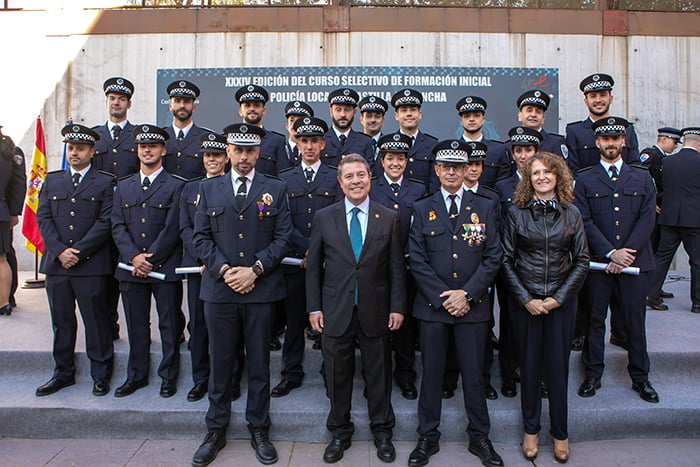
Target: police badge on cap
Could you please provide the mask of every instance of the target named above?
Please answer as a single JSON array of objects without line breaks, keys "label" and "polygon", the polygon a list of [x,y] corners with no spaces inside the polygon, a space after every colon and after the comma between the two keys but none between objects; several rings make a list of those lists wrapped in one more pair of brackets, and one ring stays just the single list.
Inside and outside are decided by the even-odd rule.
[{"label": "police badge on cap", "polygon": [[164,144],[169,138],[168,133],[163,129],[155,125],[146,124],[142,124],[135,127],[133,131],[133,135],[136,143],[139,144],[157,143]]},{"label": "police badge on cap", "polygon": [[375,112],[379,112],[383,114],[388,111],[388,106],[387,102],[378,96],[371,95],[365,97],[361,100],[359,102],[358,106],[361,113],[371,111]]},{"label": "police badge on cap", "polygon": [[323,136],[328,130],[327,124],[321,119],[313,117],[305,117],[295,120],[293,127],[297,137],[306,136]]},{"label": "police badge on cap", "polygon": [[546,111],[549,105],[550,97],[544,92],[540,90],[531,90],[524,93],[518,97],[517,101],[517,105],[520,110],[523,106],[531,105],[543,108]]},{"label": "police badge on cap", "polygon": [[539,131],[525,127],[519,126],[509,129],[509,144],[513,146],[528,146],[532,145],[538,147],[544,138]]},{"label": "police badge on cap", "polygon": [[200,137],[200,147],[203,152],[216,153],[226,153],[226,137],[223,135],[211,132],[205,132]]},{"label": "police badge on cap", "polygon": [[412,139],[407,135],[400,133],[395,133],[382,136],[378,142],[378,148],[381,153],[387,152],[398,153],[408,153],[412,144]]},{"label": "police badge on cap", "polygon": [[466,142],[462,140],[456,140],[453,139],[440,142],[433,147],[432,153],[435,157],[436,162],[461,163],[468,163],[468,155],[469,149]]},{"label": "police badge on cap", "polygon": [[64,138],[63,143],[80,143],[94,145],[96,141],[100,139],[99,134],[93,130],[83,125],[71,123],[62,128],[61,133]]},{"label": "police badge on cap", "polygon": [[253,125],[249,125],[242,123],[238,123],[236,124],[231,124],[224,128],[223,132],[226,136],[227,144],[239,146],[259,146],[263,137],[265,135],[265,131],[261,128]]},{"label": "police badge on cap", "polygon": [[329,95],[329,105],[338,104],[343,104],[347,105],[356,106],[359,100],[359,96],[358,93],[351,89],[347,88],[342,88],[332,91]]},{"label": "police badge on cap", "polygon": [[293,101],[286,104],[285,109],[285,118],[294,115],[301,116],[314,117],[314,111],[307,103],[299,101]]},{"label": "police badge on cap", "polygon": [[268,101],[268,92],[262,87],[256,85],[250,84],[242,87],[236,92],[235,97],[236,100],[239,104],[244,102],[253,101],[257,101],[265,103]]},{"label": "police badge on cap", "polygon": [[421,106],[423,102],[423,96],[419,91],[411,89],[404,89],[395,93],[392,97],[391,102],[393,107],[397,109],[401,106],[405,106],[409,105],[416,106]]},{"label": "police badge on cap", "polygon": [[486,101],[480,97],[474,96],[466,96],[459,100],[456,105],[456,109],[460,115],[467,112],[474,112],[476,111],[485,112],[487,105]]},{"label": "police badge on cap", "polygon": [[484,143],[480,142],[467,142],[468,152],[468,162],[475,162],[484,161],[486,158],[487,147]]},{"label": "police badge on cap", "polygon": [[682,134],[682,136],[693,135],[700,135],[700,127],[686,127],[681,130]]},{"label": "police badge on cap", "polygon": [[134,85],[128,80],[124,78],[120,77],[113,77],[106,80],[103,85],[103,88],[105,95],[111,93],[116,93],[125,95],[127,98],[131,98],[133,94],[134,90]]},{"label": "police badge on cap", "polygon": [[183,80],[179,80],[172,83],[167,87],[167,91],[170,97],[181,97],[190,98],[194,100],[198,97],[200,93],[200,89],[194,84],[188,81]]},{"label": "police badge on cap", "polygon": [[629,124],[629,123],[626,119],[619,117],[607,117],[598,120],[591,125],[591,129],[595,132],[596,136],[609,136],[624,135]]},{"label": "police badge on cap", "polygon": [[580,85],[580,89],[584,94],[595,91],[612,90],[614,85],[614,81],[611,75],[600,73],[599,73],[588,76],[581,81]]}]

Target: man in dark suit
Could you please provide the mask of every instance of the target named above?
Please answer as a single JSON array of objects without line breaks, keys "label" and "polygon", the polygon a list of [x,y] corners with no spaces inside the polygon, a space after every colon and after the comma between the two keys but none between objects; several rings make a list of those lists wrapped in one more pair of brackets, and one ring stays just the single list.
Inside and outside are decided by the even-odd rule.
[{"label": "man in dark suit", "polygon": [[[131,271],[118,267],[114,276],[120,281],[120,289],[126,317],[129,341],[129,358],[126,382],[115,390],[115,397],[124,397],[147,385],[150,365],[150,313],[152,296],[156,300],[163,357],[157,372],[162,379],[160,397],[172,397],[176,392],[176,383],[179,370],[179,343],[184,327],[184,318],[181,311],[182,295],[181,278],[174,272],[182,257],[179,235],[179,201],[184,183],[163,169],[162,160],[168,135],[166,131],[154,125],[140,125],[134,128],[134,138],[138,146],[140,169],[138,173],[119,181],[114,194],[114,205],[111,216],[112,234],[120,255],[119,261],[133,268]],[[164,276],[160,278],[153,277],[150,273],[159,273]]]},{"label": "man in dark suit", "polygon": [[166,146],[166,155],[163,159],[163,165],[166,171],[172,175],[176,175],[188,180],[200,177],[205,173],[202,162],[202,154],[200,150],[200,137],[207,131],[193,123],[193,114],[196,109],[195,102],[200,93],[199,88],[193,83],[184,80],[180,80],[169,84],[167,90],[169,97],[169,103],[168,108],[173,116],[172,124],[164,128],[168,133],[169,137]]},{"label": "man in dark suit", "polygon": [[[372,180],[370,195],[371,199],[397,212],[400,220],[401,244],[406,255],[414,202],[425,195],[425,185],[420,181],[404,177],[408,162],[407,154],[411,148],[412,141],[409,136],[401,133],[394,133],[382,137],[379,141],[379,155],[378,164],[383,172]],[[416,378],[415,364],[416,328],[415,322],[410,314],[406,314],[402,326],[397,330],[392,332],[391,341],[394,354],[394,377],[401,391],[402,396],[407,399],[416,399],[418,394],[415,384]],[[407,310],[411,309],[416,293],[416,286],[411,276],[407,274],[406,283],[406,296]]]},{"label": "man in dark suit", "polygon": [[103,248],[111,236],[110,218],[115,180],[112,176],[97,171],[91,165],[95,142],[100,136],[94,131],[80,124],[69,124],[61,130],[66,146],[66,158],[70,168],[49,173],[40,191],[37,221],[45,246],[40,271],[46,275],[46,288],[54,331],[53,354],[55,362],[54,374],[48,382],[37,388],[36,396],[46,396],[75,383],[74,351],[76,338],[75,304],[77,300],[84,324],[87,356],[90,360],[94,395],[101,396],[108,394],[113,362],[113,349],[110,331],[110,316],[105,291],[108,277],[114,272],[110,249]]},{"label": "man in dark suit", "polygon": [[682,241],[689,258],[691,276],[690,293],[692,303],[691,312],[700,314],[700,207],[698,203],[700,192],[700,127],[682,129],[683,147],[679,152],[664,159],[663,166],[663,178],[664,184],[663,205],[657,222],[661,227],[661,235],[658,250],[655,256],[655,269],[651,276],[647,303],[653,305],[655,309],[668,309],[661,299],[660,293],[671,262],[678,247]]},{"label": "man in dark suit", "polygon": [[545,114],[550,102],[550,96],[545,92],[541,90],[528,90],[517,98],[517,105],[519,110],[517,116],[518,120],[523,127],[534,129],[540,133],[542,137],[539,151],[550,152],[560,155],[567,160],[569,153],[564,136],[559,134],[549,133],[542,127],[546,118]]},{"label": "man in dark suit", "polygon": [[[596,136],[592,127],[593,123],[610,115],[610,107],[613,101],[612,93],[614,82],[612,76],[600,73],[585,77],[581,82],[579,86],[584,95],[584,103],[588,110],[589,116],[581,121],[568,123],[566,129],[566,143],[569,149],[568,165],[575,174],[579,170],[591,166],[598,165],[600,157],[595,140]],[[632,124],[626,128],[625,139],[625,145],[622,158],[626,164],[639,163],[639,155],[637,135]]]},{"label": "man in dark suit", "polygon": [[344,200],[319,211],[314,218],[307,264],[306,292],[310,323],[315,330],[322,333],[321,341],[328,394],[331,407],[326,423],[333,439],[325,450],[323,458],[328,464],[342,460],[344,451],[350,447],[354,426],[350,418],[356,342],[359,344],[366,387],[370,425],[379,459],[391,463],[395,458],[395,450],[391,441],[395,421],[391,400],[391,359],[390,332],[402,325],[405,303],[405,274],[398,213],[368,199],[371,186],[370,166],[361,154],[349,154],[341,160],[338,169],[338,181],[345,196]]},{"label": "man in dark suit", "polygon": [[485,344],[490,318],[489,289],[499,269],[501,256],[496,218],[497,201],[463,188],[464,173],[468,160],[468,145],[462,140],[449,140],[438,143],[434,150],[436,172],[441,184],[440,190],[416,203],[409,241],[409,265],[418,286],[418,292],[413,309],[413,316],[419,320],[423,371],[418,407],[419,439],[416,447],[409,456],[409,466],[427,465],[430,456],[439,450],[441,408],[442,404],[441,393],[450,334],[454,334],[460,371],[462,377],[465,409],[468,417],[469,452],[478,456],[485,466],[503,466],[503,461],[495,451],[488,437],[490,425],[482,374]]},{"label": "man in dark suit", "polygon": [[460,121],[463,128],[462,140],[467,143],[472,142],[481,142],[487,146],[487,155],[484,165],[484,172],[481,178],[480,183],[486,186],[493,187],[498,179],[510,175],[513,171],[506,147],[503,143],[485,138],[482,132],[482,127],[486,121],[485,114],[487,104],[485,100],[476,96],[467,96],[457,101],[456,108],[460,117]]},{"label": "man in dark suit", "polygon": [[195,216],[194,245],[206,268],[203,275],[200,296],[205,303],[204,313],[209,333],[211,364],[209,383],[209,408],[205,417],[208,433],[193,457],[192,464],[196,466],[209,465],[226,443],[226,431],[230,421],[233,362],[242,339],[245,344],[248,373],[248,391],[246,418],[256,456],[261,463],[270,464],[277,461],[277,451],[269,440],[270,416],[269,350],[274,303],[284,298],[286,294],[282,272],[278,265],[288,251],[292,226],[287,203],[285,183],[275,177],[260,173],[255,169],[265,131],[261,128],[245,124],[232,124],[223,129],[227,139],[227,152],[231,161],[231,169],[228,175],[202,181],[199,188],[199,200]]},{"label": "man in dark suit", "polygon": [[305,102],[297,101],[293,101],[286,104],[285,109],[285,117],[286,119],[285,128],[288,134],[285,146],[286,159],[278,162],[278,172],[294,167],[299,165],[301,159],[299,150],[296,141],[296,136],[293,125],[297,119],[301,118],[314,116],[314,111],[312,107]]},{"label": "man in dark suit", "polygon": [[199,185],[201,180],[217,177],[223,174],[230,159],[226,153],[226,137],[217,133],[204,132],[200,138],[200,146],[201,158],[206,175],[189,182],[184,186],[180,201],[179,209],[180,237],[183,244],[183,250],[182,267],[200,267],[200,272],[187,275],[187,298],[189,314],[189,324],[193,387],[188,393],[187,400],[191,402],[199,400],[206,395],[208,389],[209,369],[209,342],[204,313],[204,302],[199,298],[203,264],[194,246],[193,238],[195,213],[199,197]]},{"label": "man in dark suit", "polygon": [[256,126],[262,129],[264,133],[260,147],[260,153],[256,165],[256,169],[259,173],[276,176],[280,170],[288,167],[285,136],[277,132],[265,129],[262,121],[266,111],[265,105],[269,98],[267,90],[257,85],[250,84],[239,88],[234,96],[239,104],[238,114],[243,118],[243,123],[249,126]]},{"label": "man in dark suit", "polygon": [[325,134],[326,147],[322,155],[323,164],[333,167],[338,167],[341,157],[347,154],[355,153],[363,155],[372,169],[374,163],[375,150],[370,137],[362,133],[357,132],[352,129],[352,124],[356,113],[359,96],[353,89],[341,88],[333,91],[329,94],[329,111],[332,122],[332,128]]},{"label": "man in dark suit", "polygon": [[26,186],[25,160],[20,148],[15,146],[11,138],[2,134],[0,129],[0,192],[4,201],[0,201],[0,305],[0,315],[10,315],[15,304],[13,294],[16,287],[16,259],[12,245],[12,228],[19,223],[19,216],[23,208]]},{"label": "man in dark suit", "polygon": [[[593,126],[600,155],[600,163],[579,172],[575,186],[576,204],[582,215],[592,259],[607,264],[605,271],[590,271],[585,287],[590,297],[590,315],[583,352],[586,376],[578,391],[580,397],[592,397],[601,386],[604,362],[605,321],[608,307],[616,289],[624,299],[610,312],[622,314],[620,321],[627,336],[628,352],[628,371],[633,383],[632,388],[647,402],[659,402],[658,395],[648,380],[649,364],[646,341],[645,320],[645,295],[649,271],[653,270],[654,262],[650,242],[650,236],[654,226],[655,210],[655,190],[647,170],[640,166],[624,164],[622,157],[628,123],[624,118],[610,117],[596,121]],[[624,267],[636,267],[640,269],[639,276],[621,273]]]},{"label": "man in dark suit", "polygon": [[282,172],[280,176],[287,184],[287,192],[293,228],[290,240],[291,246],[288,256],[301,260],[299,265],[283,265],[283,269],[287,293],[284,304],[287,325],[283,349],[283,358],[282,381],[272,389],[271,397],[281,397],[287,395],[290,391],[301,386],[304,375],[302,364],[304,353],[304,330],[308,323],[305,295],[299,295],[299,291],[305,289],[306,264],[314,216],[317,211],[332,204],[339,198],[340,190],[337,183],[335,170],[325,166],[320,159],[325,143],[323,136],[328,130],[328,126],[323,120],[312,117],[304,117],[296,120],[294,126],[296,145],[299,149],[301,158],[300,165]]}]

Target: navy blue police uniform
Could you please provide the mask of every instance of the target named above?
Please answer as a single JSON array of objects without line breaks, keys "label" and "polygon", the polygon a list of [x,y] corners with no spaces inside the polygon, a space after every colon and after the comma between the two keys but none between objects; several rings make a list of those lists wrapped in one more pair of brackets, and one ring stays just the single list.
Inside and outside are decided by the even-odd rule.
[{"label": "navy blue police uniform", "polygon": [[[111,218],[113,237],[119,251],[119,261],[128,265],[133,257],[142,253],[153,253],[148,260],[153,266],[153,272],[164,274],[164,279],[136,277],[126,270],[117,267],[115,276],[120,282],[120,289],[126,317],[130,348],[127,372],[127,383],[130,387],[121,392],[117,389],[116,396],[126,395],[147,384],[150,366],[150,320],[151,298],[155,297],[163,355],[157,372],[164,384],[172,388],[166,392],[173,396],[179,369],[179,344],[184,326],[184,318],[181,311],[182,295],[181,277],[174,273],[182,258],[182,248],[179,236],[179,202],[184,184],[183,180],[172,175],[163,169],[147,186],[140,172],[119,181],[114,194],[114,205]],[[148,125],[139,125],[134,132],[136,141],[143,143],[158,142],[165,145],[167,133],[159,127]]]},{"label": "navy blue police uniform", "polygon": [[[2,174],[9,177],[8,182],[2,181],[0,185],[6,187],[1,193],[5,192],[5,203],[9,212],[7,219],[9,223],[9,216],[19,216],[22,211],[27,185],[24,153],[20,147],[15,147],[13,152],[9,153],[9,144],[8,142],[5,151],[7,151],[0,159],[0,164],[2,164]],[[0,251],[4,250],[9,265],[12,273],[12,278],[9,297],[9,302],[10,308],[6,308],[4,313],[10,315],[12,307],[16,307],[16,303],[14,295],[18,287],[18,265],[15,250],[12,245],[13,229],[9,226],[9,245],[4,245]],[[4,314],[1,308],[0,310],[0,315]],[[0,137],[9,138],[2,136],[0,131]],[[9,160],[13,163],[8,164]],[[6,216],[0,215],[1,218]]]},{"label": "navy blue police uniform", "polygon": [[[289,168],[298,166],[301,160],[297,145],[292,146],[289,141],[285,137],[284,148],[286,157],[278,161],[277,167],[279,173]],[[285,117],[289,123],[290,122],[289,118],[293,116],[297,118],[310,117],[314,116],[313,108],[305,102],[297,101],[291,101],[285,105]]]},{"label": "navy blue police uniform", "polygon": [[[336,134],[336,130],[333,126],[324,136],[326,143],[325,149],[322,153],[321,159],[323,163],[331,167],[336,167],[339,161],[343,155],[354,153],[362,155],[368,161],[371,170],[374,166],[375,162],[374,158],[375,154],[374,145],[370,136],[350,129],[346,136],[346,140],[343,143]],[[359,96],[353,89],[342,88],[332,91],[329,95],[329,105],[340,104],[350,105],[356,107],[359,100]]]},{"label": "navy blue police uniform", "polygon": [[[77,300],[85,331],[86,352],[90,362],[90,374],[95,381],[102,380],[102,384],[108,384],[112,373],[113,359],[113,349],[110,328],[110,316],[107,298],[105,293],[108,277],[113,273],[114,265],[110,250],[103,247],[111,238],[110,218],[115,178],[88,165],[87,172],[75,172],[80,182],[75,182],[72,170],[61,170],[49,173],[42,186],[37,213],[37,220],[44,245],[40,271],[46,275],[46,289],[54,332],[53,353],[55,364],[53,378],[63,382],[74,381],[75,375],[74,357],[77,323],[75,313],[75,305]],[[70,124],[63,128],[64,142],[93,144],[98,134],[83,125]],[[78,249],[78,263],[69,268],[64,268],[57,257],[68,248]]]}]

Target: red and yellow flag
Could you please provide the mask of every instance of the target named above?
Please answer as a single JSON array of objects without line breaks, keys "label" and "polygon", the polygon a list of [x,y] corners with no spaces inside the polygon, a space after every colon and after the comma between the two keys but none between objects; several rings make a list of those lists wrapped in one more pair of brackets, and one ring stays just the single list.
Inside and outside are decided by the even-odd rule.
[{"label": "red and yellow flag", "polygon": [[47,173],[47,164],[44,133],[42,125],[41,118],[37,117],[36,123],[35,142],[31,164],[31,170],[28,179],[26,196],[23,212],[22,233],[26,239],[26,247],[29,251],[37,253],[41,256],[44,246],[39,230],[36,218],[36,214],[39,200],[39,193]]}]

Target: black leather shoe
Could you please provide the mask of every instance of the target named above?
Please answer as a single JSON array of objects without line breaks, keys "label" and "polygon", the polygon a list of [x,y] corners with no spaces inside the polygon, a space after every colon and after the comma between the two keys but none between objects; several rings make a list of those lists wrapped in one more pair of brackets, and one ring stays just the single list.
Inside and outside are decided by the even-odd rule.
[{"label": "black leather shoe", "polygon": [[626,350],[628,349],[628,347],[626,341],[617,336],[618,335],[611,334],[610,339],[609,341],[611,345],[614,345],[622,348]]},{"label": "black leather shoe", "polygon": [[418,395],[417,390],[414,384],[406,382],[404,383],[398,383],[398,385],[401,390],[402,396],[406,399],[411,400],[415,400]]},{"label": "black leather shoe", "polygon": [[504,396],[509,398],[513,398],[517,396],[517,391],[516,384],[514,380],[504,380],[502,385],[501,392]]},{"label": "black leather shoe", "polygon": [[332,440],[326,448],[324,452],[323,458],[324,462],[329,463],[335,463],[339,461],[343,458],[344,451],[351,447],[351,440],[342,440],[338,438],[333,438]]},{"label": "black leather shoe", "polygon": [[235,385],[232,391],[231,401],[235,401],[239,399],[241,396],[240,384],[236,386]]},{"label": "black leather shoe", "polygon": [[485,395],[486,399],[493,400],[497,400],[498,398],[497,392],[490,383],[487,383],[485,387]]},{"label": "black leather shoe", "polygon": [[571,350],[574,351],[578,351],[576,352],[582,351],[584,343],[585,337],[583,336],[578,336],[573,338],[571,346]]},{"label": "black leather shoe", "polygon": [[192,465],[196,467],[203,467],[212,463],[215,459],[218,453],[226,444],[225,433],[209,432],[206,436],[204,440],[195,453],[192,460]]},{"label": "black leather shoe", "polygon": [[131,380],[127,380],[124,384],[116,389],[114,393],[115,397],[122,397],[130,395],[134,393],[135,391],[148,385],[148,381],[146,380],[137,381]]},{"label": "black leather shoe", "polygon": [[696,314],[700,313],[700,304],[693,304],[691,308],[691,312]]},{"label": "black leather shoe", "polygon": [[599,378],[586,377],[584,381],[580,386],[578,391],[578,395],[585,398],[592,397],[596,394],[596,390],[601,388],[601,382]]},{"label": "black leather shoe", "polygon": [[386,438],[384,439],[375,439],[374,442],[375,446],[377,449],[377,456],[381,461],[389,463],[394,461],[396,457],[396,452],[393,444],[390,439]]},{"label": "black leather shoe", "polygon": [[420,437],[414,450],[409,454],[408,465],[412,467],[423,466],[429,464],[429,458],[440,450],[438,441],[433,441],[424,437]]},{"label": "black leather shoe", "polygon": [[270,343],[270,351],[279,351],[282,347],[278,337],[274,336],[272,336]]},{"label": "black leather shoe", "polygon": [[44,384],[40,386],[36,389],[35,395],[39,397],[49,395],[54,393],[64,388],[75,384],[75,379],[73,378],[65,380],[58,379],[54,377]]},{"label": "black leather shoe", "polygon": [[256,459],[261,463],[267,465],[275,463],[278,461],[278,455],[276,449],[270,441],[267,432],[263,431],[256,431],[251,434],[251,446],[255,451]]},{"label": "black leather shoe", "polygon": [[541,396],[542,398],[547,399],[549,394],[548,391],[544,378],[541,378],[540,383]]},{"label": "black leather shoe", "polygon": [[94,380],[92,392],[93,396],[103,396],[109,393],[110,387],[107,381],[100,378]]},{"label": "black leather shoe", "polygon": [[442,399],[448,399],[453,398],[456,387],[449,385],[443,385],[442,391],[441,395]]},{"label": "black leather shoe", "polygon": [[488,438],[483,438],[473,443],[470,442],[468,450],[471,453],[479,457],[484,466],[495,467],[499,467],[504,465],[502,458],[497,454]]},{"label": "black leather shoe", "polygon": [[667,311],[669,308],[663,301],[662,299],[647,298],[646,305],[650,308],[654,310],[661,311]]},{"label": "black leather shoe", "polygon": [[201,383],[198,383],[194,385],[192,389],[188,392],[187,397],[187,401],[192,402],[197,401],[201,399],[207,394],[208,388],[208,384],[205,382]]},{"label": "black leather shoe", "polygon": [[652,403],[659,403],[659,398],[658,394],[652,386],[648,380],[638,383],[633,383],[632,389],[639,393],[640,396],[644,401]]},{"label": "black leather shoe", "polygon": [[176,384],[174,381],[163,379],[162,382],[159,393],[161,397],[166,398],[171,397],[175,395],[177,391]]},{"label": "black leather shoe", "polygon": [[271,390],[271,397],[282,397],[288,395],[292,390],[300,387],[302,382],[292,382],[285,378],[283,378],[281,382]]},{"label": "black leather shoe", "polygon": [[13,306],[9,303],[8,304],[2,307],[0,307],[0,315],[11,315]]},{"label": "black leather shoe", "polygon": [[670,292],[667,292],[663,290],[661,290],[659,294],[659,298],[664,299],[670,299],[674,298],[674,294]]}]

